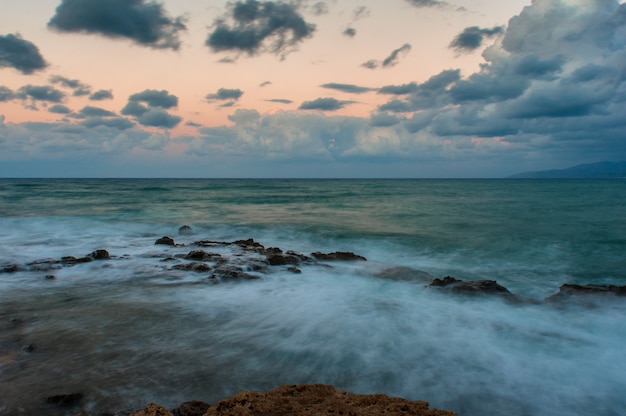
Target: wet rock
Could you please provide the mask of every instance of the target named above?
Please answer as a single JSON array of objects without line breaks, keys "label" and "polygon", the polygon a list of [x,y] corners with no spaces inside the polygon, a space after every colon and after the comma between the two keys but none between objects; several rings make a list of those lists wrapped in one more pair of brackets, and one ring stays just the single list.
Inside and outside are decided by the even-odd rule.
[{"label": "wet rock", "polygon": [[226,264],[216,267],[212,276],[213,278],[217,278],[223,281],[248,280],[252,280],[259,279],[259,276],[253,275],[245,272],[241,267]]},{"label": "wet rock", "polygon": [[238,240],[232,243],[241,247],[246,250],[250,251],[261,252],[265,250],[265,247],[261,244],[255,241],[253,240],[255,239],[249,238],[251,239],[243,240]]},{"label": "wet rock", "polygon": [[171,237],[165,236],[160,238],[155,241],[155,245],[164,245],[175,246],[175,241]]},{"label": "wet rock", "polygon": [[64,266],[71,266],[82,263],[87,263],[93,261],[93,258],[89,257],[83,257],[77,258],[73,256],[65,256],[61,258],[60,263]]},{"label": "wet rock", "polygon": [[56,276],[54,275],[47,275],[43,278],[45,278],[45,280],[52,280],[56,279]]},{"label": "wet rock", "polygon": [[187,254],[182,257],[189,260],[206,261],[218,261],[223,257],[217,253],[210,253],[203,250],[192,250]]},{"label": "wet rock", "polygon": [[293,267],[288,267],[287,270],[295,274],[301,274],[302,272],[299,268],[292,266]]},{"label": "wet rock", "polygon": [[13,273],[24,270],[22,267],[16,264],[10,264],[0,267],[0,273]]},{"label": "wet rock", "polygon": [[172,266],[172,269],[179,270],[188,271],[192,271],[200,273],[203,272],[208,272],[212,270],[211,266],[208,265],[204,263],[198,262],[190,262],[192,263],[187,263],[179,264]]},{"label": "wet rock", "polygon": [[455,416],[456,414],[448,410],[429,409],[429,403],[422,401],[412,401],[396,397],[392,397],[382,394],[355,394],[340,390],[330,385],[315,384],[313,385],[287,385],[281,386],[269,392],[241,392],[230,398],[220,401],[208,409],[204,416],[288,416],[297,415],[326,416],[330,415],[363,416],[383,415],[390,416]]},{"label": "wet rock", "polygon": [[98,249],[94,251],[89,255],[92,259],[97,260],[102,260],[111,259],[110,255],[108,251],[103,249]]},{"label": "wet rock", "polygon": [[267,255],[267,260],[269,264],[273,266],[282,265],[296,265],[301,262],[300,258],[292,255],[287,255],[281,253],[277,254],[273,254]]},{"label": "wet rock", "polygon": [[430,285],[432,287],[437,287],[446,289],[454,293],[469,295],[491,294],[504,295],[511,295],[510,291],[493,280],[487,280],[465,281],[448,276],[447,276],[442,279],[437,278],[432,281]]},{"label": "wet rock", "polygon": [[327,253],[315,252],[311,255],[319,260],[328,261],[352,261],[356,260],[361,261],[366,261],[365,257],[358,255],[352,252],[337,252]]},{"label": "wet rock", "polygon": [[441,279],[435,279],[435,277],[426,272],[408,267],[396,266],[398,267],[392,267],[379,271],[378,271],[373,274],[376,277],[396,281],[410,281],[429,282]]},{"label": "wet rock", "polygon": [[131,414],[130,416],[173,416],[173,414],[167,409],[155,403],[151,403],[143,409],[137,412]]},{"label": "wet rock", "polygon": [[193,234],[193,230],[191,226],[187,225],[182,225],[184,226],[179,227],[178,232],[181,235],[188,235]]},{"label": "wet rock", "polygon": [[597,295],[605,295],[626,296],[626,286],[604,285],[586,284],[588,285],[568,284],[562,284],[557,293],[547,298],[548,301],[563,300],[574,296]]},{"label": "wet rock", "polygon": [[178,408],[172,410],[173,416],[203,416],[210,406],[210,404],[200,401],[190,401],[181,404]]},{"label": "wet rock", "polygon": [[23,347],[23,350],[28,353],[31,353],[35,351],[36,347],[36,345],[31,343]]},{"label": "wet rock", "polygon": [[79,393],[70,393],[55,395],[48,397],[47,400],[48,403],[53,403],[63,407],[76,405],[84,396],[83,394],[78,392]]}]

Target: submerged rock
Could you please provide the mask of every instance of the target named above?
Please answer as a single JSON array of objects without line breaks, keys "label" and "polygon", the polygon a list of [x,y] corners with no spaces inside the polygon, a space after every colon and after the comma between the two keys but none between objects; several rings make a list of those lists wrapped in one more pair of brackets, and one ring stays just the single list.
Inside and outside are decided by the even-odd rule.
[{"label": "submerged rock", "polygon": [[557,293],[547,298],[548,301],[563,300],[573,296],[596,295],[605,295],[626,296],[626,286],[606,285],[586,284],[588,285],[568,284],[562,284]]},{"label": "submerged rock", "polygon": [[356,260],[361,261],[366,261],[365,257],[358,255],[352,252],[337,252],[327,253],[315,252],[311,255],[319,260],[330,261],[352,261]]},{"label": "submerged rock", "polygon": [[188,235],[193,234],[193,230],[191,226],[187,225],[182,225],[184,226],[179,227],[178,231],[180,235]]},{"label": "submerged rock", "polygon": [[203,250],[192,250],[187,254],[182,257],[189,260],[206,261],[217,261],[223,258],[219,253],[210,253]]},{"label": "submerged rock", "polygon": [[110,259],[111,257],[108,251],[103,249],[99,249],[95,250],[89,255],[92,259],[97,260],[103,260]]},{"label": "submerged rock", "polygon": [[48,397],[47,400],[48,403],[53,403],[63,407],[76,405],[82,399],[84,395],[79,392],[75,393],[70,393],[55,395]]},{"label": "submerged rock", "polygon": [[181,404],[178,408],[173,409],[172,412],[173,416],[203,416],[210,407],[210,404],[200,401],[190,401]]},{"label": "submerged rock", "polygon": [[13,273],[24,270],[22,267],[16,264],[7,264],[9,265],[2,266],[0,269],[0,273]]},{"label": "submerged rock", "polygon": [[204,272],[208,272],[212,270],[211,266],[208,265],[204,263],[198,262],[193,262],[189,263],[177,264],[173,266],[172,265],[172,269],[179,270],[188,271],[192,271],[200,273]]},{"label": "submerged rock", "polygon": [[174,238],[173,240],[171,237],[165,236],[161,238],[160,238],[155,241],[155,245],[164,245],[175,246]]},{"label": "submerged rock", "polygon": [[495,280],[487,280],[465,281],[449,276],[447,276],[442,279],[437,278],[432,281],[429,286],[443,288],[452,292],[457,293],[470,295],[485,294],[512,295],[511,293],[506,287],[499,285]]}]

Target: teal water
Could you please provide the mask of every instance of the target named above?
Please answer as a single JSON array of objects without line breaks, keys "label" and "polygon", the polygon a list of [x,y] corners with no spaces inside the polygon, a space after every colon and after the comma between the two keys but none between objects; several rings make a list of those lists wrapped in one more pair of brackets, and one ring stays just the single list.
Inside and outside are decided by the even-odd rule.
[{"label": "teal water", "polygon": [[[452,409],[463,415],[619,415],[626,407],[625,303],[613,298],[596,304],[574,303],[559,307],[542,302],[564,283],[626,284],[626,180],[36,180],[0,179],[0,267],[71,255],[81,256],[104,247],[117,259],[49,271],[24,271],[0,274],[0,390],[10,393],[0,399],[0,414],[28,414],[57,411],[44,404],[46,396],[71,389],[85,390],[84,410],[90,414],[129,410],[156,401],[172,406],[189,399],[213,401],[243,389],[267,389],[283,383],[324,382],[357,392],[379,392],[430,401],[433,406]],[[302,252],[352,251],[367,257],[368,262],[306,267],[298,276],[279,268],[254,281],[214,285],[197,273],[166,270],[156,258],[164,251],[174,256],[190,249],[154,247],[156,237],[171,235],[182,245],[203,239],[230,241],[252,237],[264,245]],[[530,302],[514,305],[491,297],[461,298],[437,293],[423,283],[378,278],[400,267],[420,270],[435,276],[495,280]],[[193,227],[193,235],[177,235],[182,224]],[[33,352],[25,352],[22,346],[36,344]]]}]

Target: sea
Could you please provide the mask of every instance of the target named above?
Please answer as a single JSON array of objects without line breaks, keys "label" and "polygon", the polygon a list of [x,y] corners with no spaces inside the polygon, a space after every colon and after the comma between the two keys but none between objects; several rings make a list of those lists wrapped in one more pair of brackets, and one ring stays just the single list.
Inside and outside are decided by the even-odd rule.
[{"label": "sea", "polygon": [[[243,390],[267,391],[282,384],[325,383],[355,393],[381,393],[429,402],[432,407],[452,410],[463,416],[516,415],[523,416],[626,415],[626,298],[610,294],[554,298],[562,284],[626,285],[626,180],[503,180],[125,179],[0,179],[0,415],[127,415],[153,401],[171,409],[190,399],[213,403]],[[485,293],[461,294],[430,285],[430,280],[450,276],[464,281],[493,280],[511,292],[511,297]],[[303,260],[296,264],[265,265],[263,256],[234,242],[251,239],[266,248],[273,247]],[[200,249],[212,254],[205,269],[184,268],[189,252]],[[314,253],[352,252],[367,259],[346,261],[316,260]],[[66,406],[48,402],[50,396],[79,392],[82,398]],[[213,273],[222,263],[237,271],[230,279]],[[106,250],[111,258],[90,261],[93,250]],[[164,235],[172,238],[176,245],[155,245]]]}]

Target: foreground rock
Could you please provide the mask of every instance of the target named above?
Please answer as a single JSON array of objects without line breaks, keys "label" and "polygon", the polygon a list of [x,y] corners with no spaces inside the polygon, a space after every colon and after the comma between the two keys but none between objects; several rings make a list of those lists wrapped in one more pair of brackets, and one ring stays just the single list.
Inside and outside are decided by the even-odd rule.
[{"label": "foreground rock", "polygon": [[547,300],[551,301],[564,300],[575,296],[594,295],[603,295],[626,296],[626,286],[606,285],[601,285],[589,284],[585,285],[571,284],[564,284],[559,287],[559,292],[547,298]]},{"label": "foreground rock", "polygon": [[[242,392],[219,402],[209,407],[203,416],[290,416],[299,415],[322,416],[334,415],[355,416],[373,416],[377,415],[396,416],[459,416],[455,413],[447,410],[429,409],[429,404],[424,401],[412,401],[402,398],[392,397],[382,394],[353,394],[325,384],[313,384],[311,385],[284,385],[268,392]],[[174,416],[168,410],[151,402],[147,407],[131,416]]]},{"label": "foreground rock", "polygon": [[337,252],[327,253],[315,252],[311,255],[319,260],[328,261],[352,261],[356,260],[361,261],[366,261],[366,258],[352,252]]},{"label": "foreground rock", "polygon": [[485,280],[465,281],[448,276],[447,276],[442,279],[436,278],[430,284],[431,287],[437,287],[445,289],[455,293],[470,295],[485,294],[511,295],[511,292],[503,286],[499,285],[496,281],[490,280]]}]

